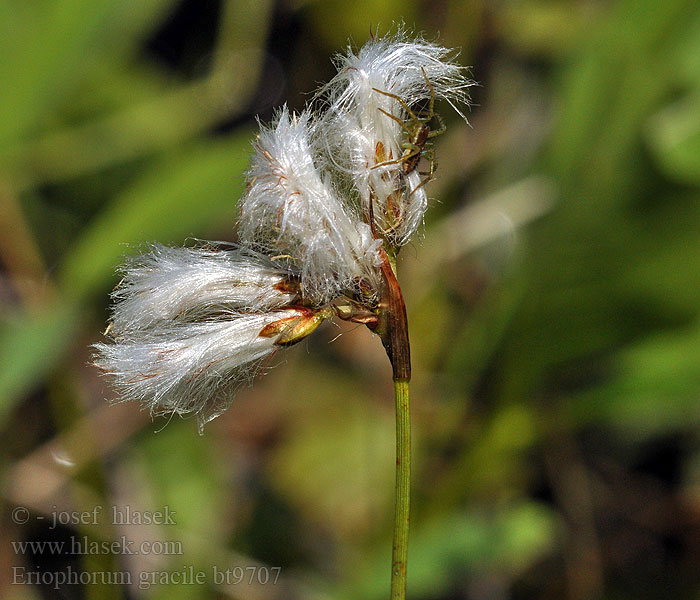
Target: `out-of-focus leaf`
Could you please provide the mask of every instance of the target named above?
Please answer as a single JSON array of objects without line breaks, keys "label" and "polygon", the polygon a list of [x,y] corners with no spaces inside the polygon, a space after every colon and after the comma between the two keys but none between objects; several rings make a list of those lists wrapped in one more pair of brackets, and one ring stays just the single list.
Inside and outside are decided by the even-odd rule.
[{"label": "out-of-focus leaf", "polygon": [[700,212],[698,206],[700,199],[700,190],[692,189],[666,194],[662,205],[646,211],[635,226],[638,231],[637,239],[642,242],[636,251],[627,258],[629,265],[619,280],[618,296],[625,295],[631,303],[655,307],[660,316],[667,316],[670,321],[688,320],[699,311],[697,287],[688,283],[696,281],[700,272],[700,244],[696,243],[700,236]]},{"label": "out-of-focus leaf", "polygon": [[528,474],[528,450],[537,442],[539,422],[536,414],[528,406],[514,404],[509,406],[505,406],[495,413],[491,419],[481,424],[478,435],[462,448],[461,454],[455,459],[449,474],[443,478],[439,492],[435,494],[431,504],[431,510],[436,511],[460,503],[467,490],[488,495],[498,489],[516,489],[522,486]]},{"label": "out-of-focus leaf", "polygon": [[497,24],[499,31],[508,43],[529,54],[538,54],[548,56],[560,56],[580,41],[585,32],[585,26],[590,17],[574,3],[564,2],[555,2],[551,1],[519,2],[506,4],[498,14],[499,20]]},{"label": "out-of-focus leaf", "polygon": [[653,117],[648,130],[648,137],[651,149],[664,171],[671,177],[680,182],[695,185],[700,184],[700,91],[664,109]]},{"label": "out-of-focus leaf", "polygon": [[277,447],[271,465],[271,481],[308,519],[321,524],[341,538],[351,538],[374,527],[368,520],[385,513],[389,507],[393,481],[394,425],[391,413],[378,412],[360,398],[340,398],[332,392],[341,384],[333,374],[318,374],[310,371],[308,376],[314,378],[314,396],[320,399],[322,385],[328,386],[328,398],[338,398],[336,402],[328,401],[326,405],[296,414],[287,439]]},{"label": "out-of-focus leaf", "polygon": [[604,422],[628,431],[634,431],[646,437],[663,432],[672,427],[682,427],[700,424],[700,360],[700,323],[680,331],[661,334],[633,346],[619,356],[612,364],[613,373],[606,385],[591,392],[579,396],[572,405],[572,411],[578,422]]},{"label": "out-of-focus leaf", "polygon": [[[137,461],[142,465],[148,489],[147,498],[151,503],[140,510],[170,511],[172,523],[161,527],[157,541],[179,542],[181,553],[166,556],[156,572],[169,571],[174,575],[162,577],[151,589],[152,598],[196,599],[210,598],[209,585],[213,584],[211,559],[217,547],[225,548],[225,530],[220,524],[226,501],[226,488],[221,486],[221,464],[212,453],[212,445],[204,443],[205,438],[198,435],[196,422],[191,419],[183,422],[177,418],[166,426],[159,422],[157,434],[147,433],[139,446]],[[201,584],[183,585],[178,578],[191,567],[193,573],[204,572],[205,576],[200,578]],[[216,563],[219,568],[231,568],[236,565]],[[151,569],[143,569],[147,574]]]},{"label": "out-of-focus leaf", "polygon": [[219,90],[208,79],[168,91],[142,102],[131,105],[108,116],[48,134],[25,145],[18,145],[3,158],[22,187],[35,186],[58,182],[109,167],[115,164],[167,149],[209,127],[230,110],[228,103],[218,96]]},{"label": "out-of-focus leaf", "polygon": [[685,0],[673,0],[667,3],[638,3],[627,1],[616,4],[608,17],[581,46],[566,69],[557,101],[558,111],[545,169],[560,187],[562,200],[548,217],[532,227],[523,273],[524,300],[505,337],[500,367],[503,371],[500,401],[517,402],[537,386],[547,386],[555,372],[566,364],[606,352],[631,338],[630,321],[622,318],[632,299],[620,284],[641,248],[648,247],[648,232],[640,232],[625,210],[647,198],[642,195],[650,170],[643,159],[642,132],[649,116],[659,106],[674,83],[674,78],[658,66],[674,41],[673,32],[684,27],[687,14],[696,10],[696,3]]},{"label": "out-of-focus leaf", "polygon": [[[357,47],[361,46],[371,33],[383,35],[396,24],[398,14],[405,23],[411,24],[415,22],[416,14],[416,6],[412,3],[408,3],[403,0],[389,0],[382,2],[377,2],[373,0],[359,0],[353,3],[351,10],[346,0],[321,0],[310,3],[309,15],[316,25],[316,29],[325,40],[329,48],[343,49],[347,45],[348,39],[352,40]],[[339,13],[343,15],[342,19],[338,18]]]},{"label": "out-of-focus leaf", "polygon": [[4,89],[12,92],[0,95],[0,147],[13,139],[34,132],[39,120],[46,117],[48,107],[70,92],[90,64],[86,57],[94,57],[98,54],[108,54],[133,43],[131,35],[141,36],[145,27],[153,27],[155,17],[171,2],[164,0],[129,1],[116,3],[106,0],[58,0],[48,3],[19,3],[28,5],[14,14],[16,3],[3,2],[0,8],[0,16],[11,16],[3,24],[11,29],[11,34],[0,36],[0,55],[0,78]]},{"label": "out-of-focus leaf", "polygon": [[681,85],[687,85],[697,88],[700,84],[700,5],[696,3],[695,7],[690,7],[680,23],[673,29],[673,35],[670,40],[671,48],[666,61],[666,68],[671,76]]},{"label": "out-of-focus leaf", "polygon": [[2,423],[18,399],[40,381],[64,355],[74,338],[74,333],[81,321],[80,311],[77,306],[69,304],[61,304],[50,307],[38,314],[24,314],[10,322],[6,322],[0,329],[0,423]]},{"label": "out-of-focus leaf", "polygon": [[689,11],[695,11],[696,3],[690,0],[673,0],[661,3],[640,3],[628,0],[617,4],[611,16],[600,30],[594,32],[580,50],[579,57],[567,70],[561,97],[558,122],[554,134],[551,160],[560,173],[577,181],[579,186],[587,180],[595,191],[618,185],[632,175],[625,170],[632,144],[648,111],[662,96],[673,80],[672,74],[654,67],[675,38],[667,33],[683,25]]},{"label": "out-of-focus leaf", "polygon": [[212,459],[210,444],[203,443],[204,438],[199,435],[196,420],[175,417],[169,423],[159,420],[152,428],[158,430],[157,435],[148,434],[140,446],[148,475],[148,480],[152,487],[151,493],[159,506],[178,507],[174,526],[170,528],[170,535],[182,531],[196,534],[205,544],[213,540],[207,539],[222,533],[216,517],[225,503],[225,491],[219,486],[222,464]]},{"label": "out-of-focus leaf", "polygon": [[[416,597],[436,596],[446,593],[455,580],[463,579],[465,585],[471,573],[486,565],[498,565],[499,574],[504,577],[512,577],[554,548],[557,528],[555,516],[547,509],[534,503],[523,503],[502,510],[492,515],[451,512],[417,526],[412,533],[408,559],[408,587]],[[385,556],[391,556],[390,548],[383,547],[360,566],[354,569],[350,582],[346,582],[339,594],[341,598],[364,598],[369,600],[386,597],[388,590]]]}]

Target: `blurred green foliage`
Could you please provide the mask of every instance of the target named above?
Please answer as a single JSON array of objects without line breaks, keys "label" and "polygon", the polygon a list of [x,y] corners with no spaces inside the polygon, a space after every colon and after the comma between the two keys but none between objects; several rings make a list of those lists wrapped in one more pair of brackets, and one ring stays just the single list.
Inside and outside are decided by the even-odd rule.
[{"label": "blurred green foliage", "polygon": [[[367,331],[329,328],[292,351],[199,437],[192,421],[153,424],[134,406],[106,407],[110,393],[87,362],[107,318],[108,295],[122,256],[151,241],[180,244],[189,238],[234,239],[236,209],[258,113],[266,121],[283,101],[298,109],[317,83],[332,76],[331,54],[400,22],[456,48],[477,81],[468,129],[445,105],[439,109],[450,129],[436,144],[439,169],[423,241],[403,251],[399,278],[405,290],[413,345],[415,461],[409,592],[410,598],[696,598],[700,590],[700,402],[700,5],[697,1],[569,0],[346,2],[312,0],[276,4],[266,1],[0,1],[0,400],[3,564],[58,569],[54,558],[19,555],[9,542],[44,538],[47,532],[12,522],[12,507],[29,506],[33,515],[127,504],[151,511],[167,505],[178,514],[176,527],[126,531],[129,537],[183,542],[180,556],[83,557],[82,569],[178,572],[186,564],[210,573],[206,585],[157,584],[144,589],[89,585],[65,592],[75,598],[383,598],[388,594],[393,476],[393,415],[389,370],[379,344]],[[282,567],[277,585],[214,585],[211,567]],[[62,533],[111,541],[124,532],[107,528],[74,527]],[[14,586],[3,576],[3,598],[40,598],[39,586]]]}]

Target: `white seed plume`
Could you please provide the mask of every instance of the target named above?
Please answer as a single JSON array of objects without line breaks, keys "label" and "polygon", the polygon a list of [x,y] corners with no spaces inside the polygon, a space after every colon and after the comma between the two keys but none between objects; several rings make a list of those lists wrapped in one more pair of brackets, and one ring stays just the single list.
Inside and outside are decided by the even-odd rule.
[{"label": "white seed plume", "polygon": [[334,61],[339,72],[316,96],[327,108],[315,145],[325,150],[328,162],[351,179],[365,214],[369,214],[371,202],[376,226],[394,246],[406,244],[422,223],[427,204],[425,187],[418,187],[423,179],[416,169],[405,175],[400,158],[404,151],[402,144],[408,136],[400,124],[385,113],[392,114],[405,123],[411,118],[400,101],[380,92],[390,93],[402,99],[407,106],[427,108],[433,93],[436,101],[443,98],[464,118],[457,105],[468,103],[467,91],[472,82],[465,77],[464,69],[450,58],[452,51],[421,39],[408,39],[403,32],[393,36],[371,40],[362,47],[356,55],[350,47],[345,55],[338,55]]},{"label": "white seed plume", "polygon": [[155,415],[196,415],[201,426],[226,410],[230,405],[236,389],[255,374],[263,361],[273,354],[279,335],[261,336],[260,332],[273,323],[293,321],[306,316],[306,311],[286,309],[262,314],[229,314],[226,319],[215,321],[175,323],[167,322],[149,330],[134,330],[124,333],[117,344],[95,344],[98,355],[94,363],[110,376],[114,386],[123,401],[138,400]]},{"label": "white seed plume", "polygon": [[261,127],[247,176],[247,192],[240,202],[239,247],[211,243],[195,248],[173,248],[155,244],[141,256],[127,260],[121,271],[123,278],[113,293],[112,322],[108,331],[114,343],[97,345],[94,363],[110,376],[122,400],[139,400],[155,415],[196,415],[201,426],[227,409],[237,388],[252,377],[281,345],[290,345],[307,336],[331,314],[360,323],[378,323],[380,301],[386,299],[383,250],[391,251],[408,242],[421,224],[428,204],[423,174],[402,160],[407,141],[424,127],[440,125],[428,112],[431,97],[448,101],[462,117],[457,104],[467,103],[470,82],[445,48],[402,34],[370,41],[355,54],[351,49],[335,59],[339,74],[315,96],[323,111],[317,114],[308,109],[294,116],[283,106],[271,127]]},{"label": "white seed plume", "polygon": [[290,115],[285,105],[272,127],[262,129],[256,143],[249,173],[247,193],[240,203],[239,236],[241,242],[267,253],[281,255],[298,267],[301,273],[302,291],[309,298],[323,305],[344,291],[358,290],[361,283],[378,294],[380,287],[378,241],[374,239],[370,227],[361,221],[348,204],[341,202],[328,174],[322,174],[316,165],[310,144],[313,125],[309,111],[296,115]]},{"label": "white seed plume", "polygon": [[199,321],[228,311],[257,312],[278,308],[291,303],[295,299],[287,274],[266,257],[242,248],[226,249],[222,246],[209,243],[206,247],[192,248],[169,247],[156,244],[147,253],[129,258],[121,268],[123,279],[112,294],[113,301],[111,335],[116,338],[135,330],[153,327],[163,321]]}]

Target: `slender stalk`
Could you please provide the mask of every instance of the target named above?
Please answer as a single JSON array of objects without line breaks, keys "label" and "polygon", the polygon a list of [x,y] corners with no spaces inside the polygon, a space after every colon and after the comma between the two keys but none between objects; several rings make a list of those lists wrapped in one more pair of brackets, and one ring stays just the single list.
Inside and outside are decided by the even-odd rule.
[{"label": "slender stalk", "polygon": [[380,336],[392,366],[395,396],[396,414],[396,466],[395,507],[392,552],[391,591],[391,600],[405,600],[407,573],[407,551],[410,513],[410,470],[411,448],[409,391],[409,384],[411,373],[410,348],[406,310],[400,287],[396,278],[396,251],[385,252],[381,249],[383,261],[381,269],[386,285],[384,296],[380,302],[379,321],[375,331]]},{"label": "slender stalk", "polygon": [[408,379],[394,379],[394,385],[396,409],[396,465],[395,508],[392,553],[391,600],[404,600],[406,593],[407,563],[407,554],[410,512],[410,479],[411,443],[410,420],[409,383]]},{"label": "slender stalk", "polygon": [[411,371],[410,358],[410,349],[406,311],[399,284],[396,279],[396,268],[395,253],[385,253],[382,269],[386,284],[386,293],[382,301],[378,331],[392,365],[396,408],[396,468],[395,507],[392,554],[391,589],[391,600],[404,600],[406,595],[407,565],[407,553],[410,505],[410,470],[411,446],[409,392],[409,383]]}]

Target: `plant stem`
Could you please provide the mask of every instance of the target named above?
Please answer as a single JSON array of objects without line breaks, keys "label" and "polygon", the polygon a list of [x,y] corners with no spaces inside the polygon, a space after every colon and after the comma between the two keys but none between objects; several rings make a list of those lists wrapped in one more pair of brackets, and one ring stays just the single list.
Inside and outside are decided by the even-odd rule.
[{"label": "plant stem", "polygon": [[405,600],[407,573],[407,554],[410,508],[410,471],[411,449],[409,390],[409,382],[411,374],[410,349],[406,311],[400,287],[396,279],[396,259],[395,252],[383,252],[383,262],[381,268],[386,284],[385,294],[380,303],[379,324],[376,331],[379,335],[392,365],[396,408],[396,470],[395,507],[392,554],[391,589],[391,600]]},{"label": "plant stem", "polygon": [[408,379],[394,379],[394,385],[396,409],[396,470],[395,509],[392,554],[391,600],[404,600],[406,595],[407,557],[408,538],[410,514],[410,472],[411,450],[409,383]]}]

